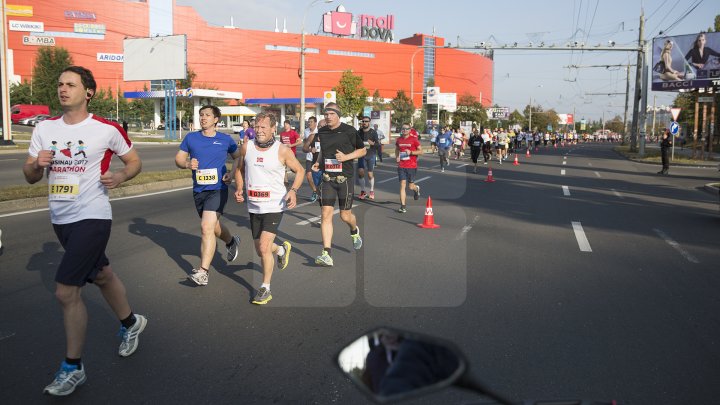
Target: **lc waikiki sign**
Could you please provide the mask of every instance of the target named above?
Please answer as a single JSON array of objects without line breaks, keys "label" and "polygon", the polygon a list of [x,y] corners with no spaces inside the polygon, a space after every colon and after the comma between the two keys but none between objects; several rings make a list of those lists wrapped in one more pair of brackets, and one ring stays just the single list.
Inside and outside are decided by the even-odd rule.
[{"label": "lc waikiki sign", "polygon": [[394,16],[390,15],[380,17],[364,14],[360,14],[356,21],[353,21],[353,17],[352,13],[346,12],[344,6],[340,5],[336,10],[327,13],[323,15],[323,32],[341,36],[358,36],[357,30],[357,26],[360,25],[360,38],[365,39],[377,40],[385,42],[390,42],[393,40]]}]

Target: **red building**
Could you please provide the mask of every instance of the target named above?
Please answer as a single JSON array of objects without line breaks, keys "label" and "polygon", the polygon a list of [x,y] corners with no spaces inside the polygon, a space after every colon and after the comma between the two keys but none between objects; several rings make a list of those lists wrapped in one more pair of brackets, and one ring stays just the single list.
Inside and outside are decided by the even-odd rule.
[{"label": "red building", "polygon": [[[11,64],[8,75],[16,80],[29,80],[39,46],[56,46],[68,49],[75,64],[90,68],[95,74],[99,87],[114,89],[118,81],[121,91],[142,90],[148,82],[123,82],[123,39],[147,37],[158,33],[157,20],[167,19],[164,34],[187,34],[187,65],[197,74],[195,84],[207,84],[225,91],[242,92],[245,99],[299,98],[300,92],[300,34],[209,26],[191,6],[176,6],[174,0],[166,0],[172,12],[157,9],[158,0],[150,7],[146,1],[112,0],[74,0],[70,2],[52,2],[36,0],[9,0],[7,5]],[[460,50],[443,47],[444,39],[420,34],[392,43],[369,39],[357,39],[322,33],[306,35],[306,98],[321,98],[324,92],[336,85],[343,71],[349,69],[363,78],[363,84],[372,95],[377,89],[383,98],[394,98],[399,89],[411,95],[416,106],[421,106],[424,83],[431,77],[443,93],[470,94],[481,98],[484,105],[492,104],[492,61],[485,57]],[[366,35],[365,25],[374,22],[365,15],[353,19]],[[386,24],[386,38],[395,18],[388,15],[388,22],[384,18],[376,19],[375,24]],[[440,48],[418,48],[419,45],[434,45]]]}]

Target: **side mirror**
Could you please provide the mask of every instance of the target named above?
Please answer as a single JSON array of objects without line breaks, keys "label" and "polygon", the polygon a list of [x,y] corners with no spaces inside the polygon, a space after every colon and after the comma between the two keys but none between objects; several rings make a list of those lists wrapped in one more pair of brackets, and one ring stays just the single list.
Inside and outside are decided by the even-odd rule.
[{"label": "side mirror", "polygon": [[393,328],[377,328],[359,337],[343,348],[337,356],[337,363],[340,368],[356,385],[363,392],[378,403],[386,403],[439,390],[455,383],[465,372],[467,362],[458,349],[451,343],[431,337]]}]

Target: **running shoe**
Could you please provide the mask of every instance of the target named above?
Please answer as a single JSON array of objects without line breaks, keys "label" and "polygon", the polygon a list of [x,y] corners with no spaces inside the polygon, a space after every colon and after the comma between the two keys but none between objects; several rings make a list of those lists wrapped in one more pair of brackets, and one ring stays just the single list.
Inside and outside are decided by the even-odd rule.
[{"label": "running shoe", "polygon": [[443,168],[441,168],[441,173],[444,173],[445,171],[445,169]]},{"label": "running shoe", "polygon": [[401,206],[398,210],[399,213],[406,213],[407,211],[407,209],[403,206]]},{"label": "running shoe", "polygon": [[375,200],[375,195],[374,191],[370,191],[368,197],[371,200]]},{"label": "running shoe", "polygon": [[363,241],[360,235],[360,231],[359,227],[356,227],[357,233],[355,234],[351,234],[351,236],[353,244],[353,249],[357,250],[361,249]]},{"label": "running shoe", "polygon": [[272,298],[270,290],[264,287],[261,287],[258,291],[254,298],[252,302],[253,304],[262,305],[267,304]]},{"label": "running shoe", "polygon": [[281,244],[284,248],[284,254],[282,255],[278,255],[277,257],[278,263],[278,267],[280,270],[284,270],[287,266],[289,262],[289,257],[291,249],[291,245],[289,241],[285,241]]},{"label": "running shoe", "polygon": [[232,244],[229,246],[227,246],[227,256],[226,258],[228,262],[232,262],[233,261],[237,258],[238,254],[238,250],[240,242],[240,236],[236,235],[232,237]]},{"label": "running shoe", "polygon": [[60,369],[55,375],[54,381],[45,387],[43,393],[58,396],[66,396],[74,392],[75,389],[86,381],[86,375],[84,365],[81,370],[75,366],[69,365],[63,361]]},{"label": "running shoe", "polygon": [[202,286],[206,286],[208,283],[208,271],[193,269],[193,273],[187,277],[189,278],[188,279],[196,283],[197,285]]},{"label": "running shoe", "polygon": [[327,251],[323,250],[322,254],[314,259],[316,264],[328,267],[332,267],[334,263],[332,257],[329,255]]},{"label": "running shoe", "polygon": [[365,191],[361,191],[361,192],[358,197],[358,199],[363,200],[367,197],[367,195]]},{"label": "running shoe", "polygon": [[135,352],[139,343],[139,334],[143,332],[147,324],[147,320],[145,316],[135,314],[136,322],[129,329],[122,326],[119,333],[122,337],[122,341],[120,345],[118,354],[123,357],[129,356]]},{"label": "running shoe", "polygon": [[413,196],[414,200],[418,200],[420,196],[420,188],[417,184],[416,187],[414,191],[414,195]]},{"label": "running shoe", "polygon": [[314,202],[313,203],[317,201],[318,197],[318,196],[317,192],[313,192],[310,198],[310,202]]}]

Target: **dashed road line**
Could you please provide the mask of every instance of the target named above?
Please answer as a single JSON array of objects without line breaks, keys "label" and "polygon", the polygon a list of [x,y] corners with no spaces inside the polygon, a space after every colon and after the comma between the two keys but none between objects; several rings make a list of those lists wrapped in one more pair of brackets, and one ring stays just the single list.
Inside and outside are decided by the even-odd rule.
[{"label": "dashed road line", "polygon": [[600,178],[601,178],[601,176],[599,172],[597,171],[594,172],[597,177]]},{"label": "dashed road line", "polygon": [[614,189],[611,189],[611,190],[614,194],[616,196],[621,199],[625,199],[624,198],[619,192]]},{"label": "dashed road line", "polygon": [[414,181],[415,184],[417,184],[421,182],[431,178],[431,176],[428,176],[421,178]]},{"label": "dashed road line", "polygon": [[591,248],[588,240],[582,227],[581,222],[577,222],[573,221],[572,224],[573,230],[575,234],[576,239],[578,243],[580,251],[587,252],[592,252],[592,248]]},{"label": "dashed road line", "polygon": [[561,171],[561,175],[565,175],[566,172],[565,169],[562,169]]},{"label": "dashed road line", "polygon": [[568,162],[564,161],[563,160],[562,165],[566,165],[566,163]]},{"label": "dashed road line", "polygon": [[687,260],[692,263],[696,264],[700,263],[698,259],[681,247],[679,243],[674,240],[662,231],[660,229],[654,228],[653,231],[661,237],[667,243],[676,250]]},{"label": "dashed road line", "polygon": [[[321,220],[322,217],[320,216],[316,216],[303,221],[297,222],[296,225],[307,225],[311,223],[315,223]],[[339,208],[334,210],[334,214],[336,214],[340,212]]]},{"label": "dashed road line", "polygon": [[563,184],[562,188],[564,196],[570,196],[570,194],[569,187],[564,185]]},{"label": "dashed road line", "polygon": [[465,236],[473,227],[479,220],[480,219],[480,215],[476,215],[471,223],[463,227],[458,235],[455,239],[456,240],[460,240],[464,238]]}]

